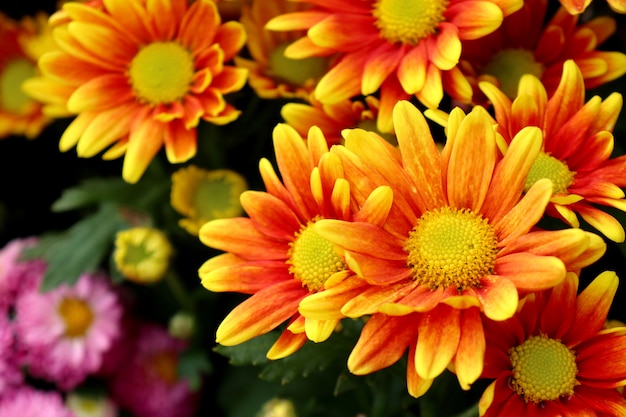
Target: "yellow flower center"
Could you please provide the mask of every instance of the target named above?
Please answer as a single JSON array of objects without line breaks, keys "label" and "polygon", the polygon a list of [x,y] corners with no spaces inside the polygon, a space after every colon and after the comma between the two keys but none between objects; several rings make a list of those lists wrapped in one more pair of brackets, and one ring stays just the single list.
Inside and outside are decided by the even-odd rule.
[{"label": "yellow flower center", "polygon": [[436,32],[437,27],[440,22],[444,20],[444,13],[448,4],[448,0],[415,0],[411,1],[403,0],[378,0],[375,4],[371,14],[376,18],[375,24],[383,38],[392,43],[401,43],[415,45],[421,40]]},{"label": "yellow flower center", "polygon": [[65,323],[65,336],[73,338],[74,337],[80,337],[84,336],[90,327],[94,317],[91,309],[87,303],[80,299],[71,297],[66,297],[61,302],[58,308],[58,311]]},{"label": "yellow flower center", "polygon": [[194,75],[194,61],[191,54],[186,48],[175,42],[156,42],[143,47],[132,60],[129,71],[131,83],[136,95],[141,99],[153,104],[170,103],[181,99],[188,91]]},{"label": "yellow flower center", "polygon": [[486,219],[468,209],[457,209],[449,207],[445,207],[429,211],[421,216],[405,243],[404,250],[408,252],[407,265],[413,269],[413,276],[420,284],[429,285],[432,290],[442,287],[454,286],[460,291],[466,288],[479,286],[481,278],[493,273],[497,252],[497,238],[493,228]]},{"label": "yellow flower center", "polygon": [[302,59],[292,59],[285,56],[284,52],[289,43],[278,45],[270,54],[269,59],[269,68],[265,71],[267,75],[280,82],[286,83],[292,86],[304,86],[308,80],[314,80],[318,79],[326,73],[329,64],[328,59],[320,57],[314,57]]},{"label": "yellow flower center", "polygon": [[298,232],[294,241],[290,243],[289,258],[287,262],[290,266],[289,271],[294,277],[302,282],[303,286],[313,293],[322,289],[326,280],[336,273],[345,270],[346,266],[343,260],[335,251],[333,244],[329,241],[322,237],[311,227],[313,223],[310,223]]},{"label": "yellow flower center", "polygon": [[511,349],[509,353],[512,366],[513,378],[510,384],[515,391],[527,401],[538,402],[555,400],[561,397],[573,395],[575,386],[577,385],[576,376],[578,372],[574,353],[559,341],[543,336],[533,336],[520,345]]},{"label": "yellow flower center", "polygon": [[570,171],[566,163],[547,154],[542,152],[538,156],[532,166],[525,183],[525,191],[528,191],[533,184],[539,180],[545,178],[550,179],[553,184],[553,193],[556,194],[567,191],[567,188],[574,182],[575,172]]},{"label": "yellow flower center", "polygon": [[178,379],[178,361],[176,355],[172,352],[166,351],[164,352],[160,352],[153,355],[149,358],[149,364],[150,368],[160,380],[170,384],[175,383]]},{"label": "yellow flower center", "polygon": [[523,49],[504,49],[494,55],[490,62],[483,68],[482,72],[493,76],[497,78],[501,84],[500,88],[509,98],[514,99],[517,95],[519,80],[525,74],[532,74],[539,78],[542,76],[544,69],[542,64],[535,61],[534,55],[530,51]]},{"label": "yellow flower center", "polygon": [[24,81],[35,75],[35,66],[29,61],[25,59],[15,59],[8,62],[4,69],[0,73],[0,105],[2,109],[11,113],[21,113],[26,105],[33,100],[26,94],[22,91],[21,86]]}]

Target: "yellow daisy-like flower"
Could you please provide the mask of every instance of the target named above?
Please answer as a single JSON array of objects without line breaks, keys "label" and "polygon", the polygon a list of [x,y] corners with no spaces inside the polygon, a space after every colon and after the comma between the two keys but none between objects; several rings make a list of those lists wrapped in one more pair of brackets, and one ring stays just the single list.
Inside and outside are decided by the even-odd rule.
[{"label": "yellow daisy-like flower", "polygon": [[188,167],[182,168],[172,174],[171,205],[181,214],[186,217],[179,221],[179,225],[191,234],[196,235],[203,224],[210,220],[225,218],[237,217],[243,215],[243,209],[239,200],[240,196],[248,187],[245,178],[236,172],[227,169],[213,170],[207,170],[190,164]]},{"label": "yellow daisy-like flower", "polygon": [[[373,223],[381,220],[380,210],[366,201],[358,211],[351,199],[351,186],[343,177],[341,165],[336,156],[330,153],[326,140],[318,127],[311,128],[306,141],[292,128],[280,123],[273,131],[273,141],[280,178],[267,158],[262,159],[259,165],[266,192],[248,190],[242,194],[241,201],[248,216],[210,221],[201,228],[199,238],[205,245],[225,252],[208,260],[200,267],[199,274],[203,286],[213,292],[237,292],[251,295],[229,313],[217,329],[216,342],[225,345],[237,345],[286,324],[280,336],[266,356],[275,359],[287,356],[296,351],[308,340],[323,342],[330,336],[344,316],[338,310],[348,300],[339,296],[335,308],[321,319],[304,318],[299,312],[299,303],[313,295],[323,293],[332,282],[356,281],[353,285],[358,288],[363,281],[354,276],[332,244],[315,232],[315,224],[325,218],[340,219],[366,219]],[[371,194],[382,206],[390,206],[392,197],[388,187],[382,187]]]},{"label": "yellow daisy-like flower", "polygon": [[224,95],[242,89],[248,73],[245,69],[224,65],[242,48],[245,41],[245,31],[239,22],[231,21],[222,24],[214,1],[198,0],[189,5],[186,0],[158,0],[146,3],[141,0],[103,0],[101,4],[68,2],[63,7],[63,15],[55,17],[54,37],[61,51],[44,54],[38,62],[44,75],[25,84],[28,92],[55,108],[61,106],[77,116],[61,137],[59,146],[63,152],[75,146],[80,157],[91,157],[106,150],[102,158],[111,159],[124,156],[122,175],[127,182],[134,183],[140,179],[149,163],[163,146],[170,163],[182,163],[196,154],[196,127],[201,120],[216,124],[225,124],[237,118],[240,112],[225,100]]},{"label": "yellow daisy-like flower", "polygon": [[574,60],[581,70],[587,89],[595,88],[626,73],[626,54],[616,51],[601,50],[602,44],[616,32],[617,24],[613,17],[605,15],[599,16],[583,21],[581,16],[569,14],[564,8],[559,8],[546,23],[549,0],[525,0],[523,8],[505,18],[499,29],[479,40],[465,42],[459,65],[444,74],[443,79],[444,89],[452,97],[460,102],[486,105],[485,98],[478,86],[481,81],[491,82],[502,89],[511,99],[515,97],[520,76],[528,73],[537,76],[543,83],[549,95],[553,94],[560,81],[564,62],[569,59]]},{"label": "yellow daisy-like flower", "polygon": [[491,83],[481,83],[480,87],[494,105],[495,119],[504,138],[508,143],[524,126],[538,126],[543,132],[542,150],[533,165],[526,182],[526,190],[540,178],[549,178],[554,184],[553,193],[546,214],[561,219],[574,228],[580,226],[577,214],[588,223],[613,241],[621,242],[625,241],[625,230],[619,220],[597,206],[610,207],[626,211],[626,199],[622,188],[626,187],[626,156],[611,158],[614,147],[613,129],[621,111],[623,99],[621,94],[614,92],[603,101],[598,95],[585,102],[586,91],[582,73],[573,60],[567,60],[564,65],[562,80],[554,93],[549,99],[545,89],[539,79],[529,74],[522,78],[516,98],[512,100]]},{"label": "yellow daisy-like flower", "polygon": [[462,43],[468,40],[481,38],[497,29],[503,18],[522,7],[522,0],[429,0],[408,2],[403,0],[331,0],[323,2],[311,0],[301,0],[315,6],[303,12],[288,13],[272,19],[267,26],[270,30],[286,31],[307,30],[306,35],[286,48],[285,55],[296,59],[337,54],[337,61],[318,83],[314,92],[316,99],[324,103],[335,103],[361,95],[368,95],[379,92],[381,101],[381,114],[378,121],[378,130],[385,132],[391,131],[391,114],[394,103],[413,94],[428,107],[437,107],[443,98],[442,71],[449,70],[457,65],[461,55]]},{"label": "yellow daisy-like flower", "polygon": [[265,28],[266,23],[274,17],[283,14],[304,11],[310,6],[292,2],[288,0],[254,0],[251,5],[243,7],[240,21],[243,25],[247,34],[247,51],[250,55],[251,59],[246,58],[241,54],[235,57],[236,65],[249,70],[249,84],[255,91],[258,96],[265,99],[286,98],[297,98],[308,100],[317,82],[326,71],[329,65],[329,59],[322,57],[314,57],[306,59],[291,59],[285,56],[284,51],[288,45],[305,34],[304,30],[287,33],[272,32]]},{"label": "yellow daisy-like flower", "polygon": [[[315,125],[321,129],[330,145],[342,143],[343,139],[341,135],[343,130],[349,128],[360,128],[372,131],[376,131],[378,112],[380,104],[378,99],[373,96],[369,96],[361,100],[351,100],[347,99],[341,102],[333,104],[324,104],[314,99],[309,103],[303,103],[291,102],[284,105],[281,110],[281,115],[287,124],[295,128],[302,137],[306,137],[308,130]],[[392,133],[378,132],[392,143],[396,140]]]},{"label": "yellow daisy-like flower", "polygon": [[0,13],[0,138],[5,138],[11,135],[22,135],[29,139],[36,138],[52,119],[43,113],[41,103],[26,94],[22,89],[23,82],[37,74],[37,60],[41,54],[54,49],[55,45],[51,40],[47,28],[47,15],[41,13],[33,17],[27,16],[23,18],[18,22]]},{"label": "yellow daisy-like flower", "polygon": [[626,415],[626,402],[618,389],[623,389],[626,383],[626,327],[605,329],[604,324],[618,286],[618,278],[613,271],[605,271],[599,275],[585,288],[579,292],[578,277],[572,273],[568,275],[565,281],[553,289],[528,296],[514,317],[503,322],[485,321],[487,344],[483,377],[494,381],[488,386],[479,402],[480,416],[489,417],[512,416],[533,416],[549,417],[572,416],[590,416],[605,417]]},{"label": "yellow daisy-like flower", "polygon": [[115,241],[115,250],[113,256],[117,268],[125,278],[131,281],[139,283],[149,283],[156,282],[162,279],[169,268],[171,255],[172,256],[173,248],[166,235],[158,229],[147,227],[136,227],[118,232]]},{"label": "yellow daisy-like flower", "polygon": [[340,311],[348,317],[370,316],[348,361],[348,368],[359,375],[374,372],[397,361],[409,349],[407,381],[411,395],[421,396],[433,380],[452,364],[462,387],[467,388],[481,375],[485,338],[481,322],[482,315],[498,321],[510,318],[517,310],[520,294],[553,287],[564,280],[567,270],[576,271],[600,258],[606,248],[604,241],[595,234],[576,229],[545,231],[535,228],[552,194],[552,183],[547,180],[539,180],[524,194],[524,181],[541,147],[541,131],[536,127],[527,127],[517,134],[503,158],[498,157],[496,129],[487,111],[478,105],[467,116],[458,107],[452,112],[446,129],[447,141],[441,153],[435,144],[424,116],[410,102],[400,101],[393,110],[398,148],[393,147],[377,135],[357,129],[347,132],[345,146],[335,146],[330,150],[341,159],[346,177],[353,187],[357,204],[376,187],[389,186],[393,191],[393,203],[383,224],[322,218],[314,226],[315,232],[342,249],[348,265],[366,284],[343,281],[301,301],[300,312],[307,318],[322,318],[347,294],[353,295]]}]

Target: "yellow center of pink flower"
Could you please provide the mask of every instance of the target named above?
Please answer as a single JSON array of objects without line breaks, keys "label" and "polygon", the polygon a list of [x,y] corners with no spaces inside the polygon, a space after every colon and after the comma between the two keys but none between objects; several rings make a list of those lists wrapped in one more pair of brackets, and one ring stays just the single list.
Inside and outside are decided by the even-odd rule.
[{"label": "yellow center of pink flower", "polygon": [[35,75],[35,66],[29,61],[25,59],[15,59],[8,62],[4,68],[0,73],[0,107],[7,112],[18,114],[22,112],[27,104],[33,100],[26,94],[22,91],[21,86],[24,81]]},{"label": "yellow center of pink flower", "polygon": [[413,269],[413,277],[421,284],[428,285],[432,290],[454,286],[460,291],[466,288],[479,286],[481,279],[485,276],[493,273],[497,252],[497,238],[493,228],[486,219],[468,209],[459,209],[448,207],[428,211],[421,216],[405,243],[404,250],[408,252],[407,265]]},{"label": "yellow center of pink flower", "polygon": [[343,260],[336,252],[332,243],[318,234],[312,227],[313,223],[310,223],[296,234],[296,239],[290,243],[289,258],[287,262],[289,265],[289,271],[297,279],[301,281],[303,286],[307,288],[310,292],[315,292],[321,290],[326,282],[333,274],[345,270],[346,266]]},{"label": "yellow center of pink flower", "polygon": [[531,168],[526,180],[525,187],[525,191],[528,191],[533,184],[539,180],[545,178],[550,179],[553,184],[553,193],[557,194],[562,192],[566,192],[568,187],[574,182],[575,172],[570,171],[566,163],[547,154],[542,152],[538,156]]},{"label": "yellow center of pink flower", "polygon": [[169,384],[175,383],[178,379],[178,370],[177,372],[178,362],[177,357],[173,352],[165,351],[164,352],[160,352],[153,355],[149,358],[149,364],[150,368],[160,380]]},{"label": "yellow center of pink flower", "polygon": [[533,336],[520,345],[511,349],[509,353],[513,373],[513,377],[510,385],[525,401],[538,402],[556,400],[561,397],[572,395],[577,384],[576,377],[578,371],[574,354],[567,346],[563,345],[560,341],[543,336]]},{"label": "yellow center of pink flower", "polygon": [[182,99],[187,93],[194,77],[194,61],[190,52],[177,42],[156,42],[143,47],[132,60],[129,70],[130,80],[134,91],[138,98],[152,104],[170,103]]},{"label": "yellow center of pink flower", "polygon": [[61,303],[59,304],[58,311],[64,321],[65,327],[65,336],[72,338],[77,337],[81,337],[85,335],[93,321],[93,313],[89,305],[84,301],[78,298],[71,297],[67,297],[62,299]]},{"label": "yellow center of pink flower", "polygon": [[269,68],[265,71],[267,75],[280,82],[283,82],[295,87],[303,86],[310,80],[314,80],[318,79],[325,74],[328,68],[328,59],[320,57],[315,57],[303,59],[292,59],[285,56],[284,52],[288,44],[283,44],[278,46],[270,53],[269,60]]},{"label": "yellow center of pink flower", "polygon": [[380,31],[381,37],[392,43],[401,43],[415,45],[421,40],[435,33],[439,23],[444,20],[444,13],[448,4],[448,0],[421,0],[417,1],[395,0],[377,0],[371,13],[376,19],[375,25]]},{"label": "yellow center of pink flower", "polygon": [[483,68],[482,72],[496,77],[500,83],[500,88],[509,98],[514,99],[517,95],[519,80],[525,74],[532,74],[539,78],[542,76],[544,69],[541,63],[536,62],[532,52],[524,49],[504,49],[495,54],[487,65]]}]

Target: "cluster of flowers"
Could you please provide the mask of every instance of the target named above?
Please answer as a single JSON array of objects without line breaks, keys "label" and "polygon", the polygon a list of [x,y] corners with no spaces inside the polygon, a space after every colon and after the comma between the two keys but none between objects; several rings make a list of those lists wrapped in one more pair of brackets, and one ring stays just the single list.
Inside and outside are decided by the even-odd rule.
[{"label": "cluster of flowers", "polygon": [[198,399],[198,392],[193,391],[186,380],[177,375],[177,360],[187,345],[184,339],[174,337],[164,326],[130,315],[132,299],[112,286],[110,278],[103,273],[82,274],[74,285],[63,285],[46,292],[40,291],[42,278],[48,266],[41,259],[21,260],[24,251],[38,242],[36,238],[12,240],[0,252],[0,380],[0,416],[6,417],[43,415],[54,417],[74,417],[78,416],[115,417],[121,408],[130,411],[136,416],[193,416]]},{"label": "cluster of flowers", "polygon": [[[60,138],[60,151],[75,148],[79,157],[123,158],[122,179],[137,184],[163,147],[170,164],[188,163],[196,154],[201,123],[221,126],[233,122],[243,113],[227,99],[248,84],[259,98],[287,100],[280,113],[285,122],[272,126],[274,156],[260,159],[259,170],[264,190],[246,190],[245,180],[229,170],[209,173],[191,165],[172,174],[172,204],[184,217],[179,225],[218,254],[199,266],[200,283],[211,292],[232,292],[252,295],[230,312],[216,330],[216,343],[231,347],[276,330],[281,334],[266,354],[275,361],[294,354],[308,342],[326,343],[344,320],[361,320],[364,327],[346,362],[350,372],[363,376],[393,365],[407,354],[406,383],[409,395],[421,398],[444,371],[451,371],[466,391],[478,380],[492,380],[477,405],[481,416],[626,415],[626,326],[607,321],[619,281],[614,271],[604,271],[585,285],[578,285],[584,269],[601,259],[609,243],[623,243],[626,236],[618,212],[626,210],[626,156],[615,156],[613,132],[622,110],[622,94],[587,97],[588,92],[626,74],[626,54],[598,49],[617,30],[613,14],[626,13],[626,4],[617,0],[602,5],[568,0],[422,0],[253,0],[228,20],[214,0],[93,0],[67,3],[45,21],[46,30],[12,29],[16,59],[3,64],[2,103],[11,115],[0,127],[34,138],[51,119],[74,117]],[[19,288],[7,284],[5,334],[15,336],[16,352],[28,352],[18,362],[36,377],[51,380],[65,390],[102,371],[106,353],[122,332],[120,300],[102,277],[84,276],[73,286],[40,293],[35,279],[21,279]],[[4,80],[23,80],[20,102],[5,100]],[[158,376],[172,382],[170,358],[157,353]],[[124,387],[141,376],[113,377],[113,393],[130,393]],[[230,204],[216,209],[216,181],[226,188]],[[140,416],[153,416],[128,399],[114,399]],[[2,266],[0,284],[14,282],[15,268]],[[159,408],[192,406],[183,387],[178,401]],[[144,275],[135,268],[124,272],[124,260],[115,259],[124,275]],[[5,403],[20,401],[14,394],[0,402],[0,417]],[[43,53],[45,31],[53,44]],[[179,346],[149,340],[147,346]],[[547,219],[559,227],[542,227]],[[139,372],[124,364],[123,372]],[[38,266],[25,269],[36,276]]]}]

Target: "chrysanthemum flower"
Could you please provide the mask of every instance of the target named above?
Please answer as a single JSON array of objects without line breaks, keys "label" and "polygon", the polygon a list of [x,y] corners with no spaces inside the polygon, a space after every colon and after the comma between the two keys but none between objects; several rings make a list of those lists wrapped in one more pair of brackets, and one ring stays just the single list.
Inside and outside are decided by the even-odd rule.
[{"label": "chrysanthemum flower", "polygon": [[351,282],[340,283],[301,302],[299,311],[307,318],[323,317],[342,295],[350,292],[353,296],[340,310],[350,318],[379,313],[368,320],[348,362],[349,369],[358,375],[373,372],[397,361],[409,347],[408,389],[413,396],[420,396],[432,381],[452,362],[461,386],[468,388],[480,375],[483,361],[484,335],[480,319],[481,313],[494,320],[505,320],[514,314],[518,306],[519,294],[549,288],[562,282],[567,270],[576,270],[598,259],[607,248],[600,236],[577,229],[546,231],[534,229],[552,194],[551,181],[540,180],[523,196],[525,178],[541,147],[541,131],[535,127],[524,128],[513,140],[506,155],[498,157],[495,128],[486,110],[476,106],[466,117],[458,107],[452,112],[446,129],[447,143],[440,154],[423,116],[410,102],[400,101],[394,109],[394,123],[399,147],[395,148],[376,135],[355,128],[346,135],[345,147],[335,146],[330,151],[340,157],[347,179],[358,192],[357,201],[376,187],[387,185],[393,189],[393,204],[384,224],[324,219],[314,224],[316,233],[343,249],[348,265],[369,285],[354,296],[355,289]]},{"label": "chrysanthemum flower", "polygon": [[437,107],[443,98],[442,71],[449,70],[458,64],[463,42],[484,37],[499,27],[503,18],[522,7],[522,0],[448,0],[433,0],[408,3],[400,0],[355,0],[327,1],[299,0],[316,5],[307,11],[284,14],[271,20],[267,26],[270,30],[288,31],[295,30],[307,30],[307,35],[289,46],[285,51],[286,56],[297,59],[338,54],[338,60],[319,82],[314,92],[315,98],[324,103],[335,103],[361,95],[369,95],[380,91],[381,111],[378,126],[380,131],[391,132],[391,114],[394,103],[413,94],[428,107]]},{"label": "chrysanthemum flower", "polygon": [[34,17],[26,16],[18,22],[0,13],[0,139],[13,135],[22,135],[30,139],[36,138],[52,119],[44,115],[42,111],[42,104],[25,93],[21,87],[23,82],[37,74],[37,60],[43,51],[33,48],[28,48],[28,42],[38,39],[45,31],[47,15],[41,14]]},{"label": "chrysanthemum flower", "polygon": [[160,230],[149,227],[135,227],[119,231],[116,235],[113,257],[116,267],[125,278],[131,281],[139,283],[153,283],[162,279],[170,266],[170,259],[173,252],[173,248],[167,236]]},{"label": "chrysanthemum flower", "polygon": [[24,417],[39,417],[43,416],[50,417],[75,417],[73,413],[64,405],[61,395],[58,391],[46,391],[38,390],[28,386],[24,386],[13,391],[11,395],[3,398],[0,402],[0,417],[13,417],[17,416]]},{"label": "chrysanthemum flower", "polygon": [[272,32],[265,28],[266,23],[274,17],[283,14],[304,11],[311,6],[284,0],[255,0],[248,6],[243,7],[240,20],[247,32],[247,50],[251,59],[247,58],[240,54],[234,58],[236,65],[249,70],[249,84],[259,97],[266,99],[285,98],[297,98],[308,100],[310,95],[321,76],[327,71],[330,61],[327,57],[313,57],[305,59],[289,59],[284,54],[285,48],[295,40],[305,35],[305,31],[297,31],[286,33]]},{"label": "chrysanthemum flower", "polygon": [[622,107],[622,95],[614,92],[604,100],[596,95],[585,103],[585,87],[582,73],[572,59],[564,63],[562,79],[555,93],[549,98],[540,80],[532,75],[527,75],[522,78],[516,98],[512,101],[501,91],[491,83],[481,83],[480,87],[493,104],[500,133],[508,143],[525,126],[539,126],[543,132],[542,150],[533,165],[526,182],[526,190],[539,178],[548,178],[553,182],[554,188],[547,214],[561,219],[571,226],[579,227],[578,214],[587,222],[613,241],[623,242],[625,238],[624,228],[618,220],[597,206],[613,207],[626,212],[626,198],[621,188],[626,187],[626,156],[611,158],[615,142],[612,132]]},{"label": "chrysanthemum flower", "polygon": [[33,376],[54,382],[62,389],[72,389],[101,367],[103,356],[115,341],[120,331],[121,309],[117,295],[111,287],[108,278],[102,275],[83,274],[73,286],[62,285],[51,291],[43,293],[33,290],[20,295],[15,304],[15,315],[16,337],[19,347],[25,354],[23,362]]},{"label": "chrysanthemum flower", "polygon": [[562,283],[551,290],[528,296],[515,316],[503,322],[494,322],[487,319],[484,324],[487,341],[483,377],[495,380],[485,391],[479,403],[480,415],[485,417],[514,416],[539,416],[552,417],[568,415],[619,416],[626,415],[626,403],[616,388],[626,386],[626,327],[604,329],[606,318],[618,285],[618,279],[614,272],[607,271],[601,274],[578,295],[578,277],[571,272]]},{"label": "chrysanthemum flower", "polygon": [[[290,102],[282,106],[281,115],[286,123],[294,128],[302,137],[306,137],[310,128],[315,125],[321,129],[329,145],[337,144],[344,142],[340,132],[348,128],[359,128],[376,132],[377,119],[379,106],[379,100],[373,96],[369,96],[361,100],[352,100],[348,99],[332,104],[324,104],[314,99],[307,103]],[[393,143],[395,139],[392,133],[377,132]]]},{"label": "chrysanthemum flower", "polygon": [[191,417],[196,415],[199,391],[192,391],[187,380],[178,376],[177,369],[180,355],[186,347],[186,343],[169,335],[166,328],[150,323],[139,323],[133,338],[127,341],[130,345],[131,357],[120,365],[117,372],[109,380],[111,396],[121,408],[131,412],[134,417]]},{"label": "chrysanthemum flower", "polygon": [[14,329],[13,324],[9,319],[8,312],[0,308],[0,401],[14,389],[23,383],[23,373],[19,366],[14,338]]},{"label": "chrysanthemum flower", "polygon": [[244,212],[239,199],[241,194],[248,189],[247,182],[243,176],[236,172],[228,169],[208,170],[194,165],[190,165],[176,171],[172,176],[172,184],[170,198],[170,203],[175,210],[185,217],[179,221],[179,225],[192,235],[197,235],[202,225],[208,221],[220,218],[228,218],[241,216]]},{"label": "chrysanthemum flower", "polygon": [[444,74],[444,89],[455,99],[464,103],[475,103],[484,104],[484,98],[478,87],[480,81],[489,81],[500,87],[510,98],[514,98],[520,77],[527,73],[537,76],[543,83],[549,96],[553,94],[560,82],[563,63],[569,59],[573,59],[581,69],[587,90],[595,88],[626,73],[626,55],[621,52],[600,50],[601,45],[616,32],[616,22],[614,18],[604,15],[595,17],[582,23],[580,16],[571,15],[562,7],[545,23],[548,6],[548,0],[526,0],[522,9],[505,18],[500,28],[482,39],[464,43],[462,55],[458,66]]},{"label": "chrysanthemum flower", "polygon": [[[288,320],[288,325],[267,355],[271,358],[285,357],[298,349],[309,339],[318,342],[327,340],[343,317],[338,310],[344,299],[339,300],[337,309],[331,311],[322,319],[304,319],[297,310],[300,302],[313,294],[322,293],[329,282],[358,281],[329,241],[319,236],[314,230],[314,224],[324,218],[351,220],[356,217],[373,221],[380,220],[378,211],[370,211],[367,201],[359,212],[354,213],[351,198],[351,188],[344,178],[340,163],[335,155],[329,153],[327,142],[319,128],[312,128],[306,141],[291,127],[280,123],[274,130],[273,137],[276,159],[282,180],[277,175],[268,159],[260,160],[260,171],[267,191],[245,191],[240,199],[248,217],[214,220],[205,224],[200,231],[199,238],[205,245],[226,252],[210,259],[201,266],[199,273],[202,283],[207,289],[217,292],[231,291],[253,295],[230,312],[217,329],[217,342],[224,345],[235,345],[275,329]],[[390,204],[391,194],[388,189],[378,189],[375,194],[381,205]]]},{"label": "chrysanthemum flower", "polygon": [[22,257],[26,249],[36,244],[38,238],[32,237],[26,238],[17,238],[10,241],[0,250],[0,311],[4,311],[13,306],[16,298],[22,292],[34,290],[39,285],[40,279],[44,272],[46,267],[45,263],[40,259],[23,260]]},{"label": "chrysanthemum flower", "polygon": [[222,24],[214,2],[207,0],[194,1],[190,6],[186,0],[146,2],[140,0],[120,1],[104,1],[102,8],[74,2],[64,4],[63,10],[69,21],[61,19],[53,33],[62,51],[45,54],[38,62],[44,76],[25,83],[28,93],[55,107],[64,107],[77,116],[61,137],[60,148],[64,152],[77,145],[78,156],[91,157],[106,150],[102,158],[111,159],[125,155],[122,176],[129,183],[137,182],[154,156],[164,146],[170,163],[184,162],[196,154],[196,127],[201,120],[216,124],[225,124],[237,118],[240,112],[225,100],[224,95],[238,90],[245,84],[247,70],[225,65],[243,46],[245,39],[243,27],[235,20]]}]

